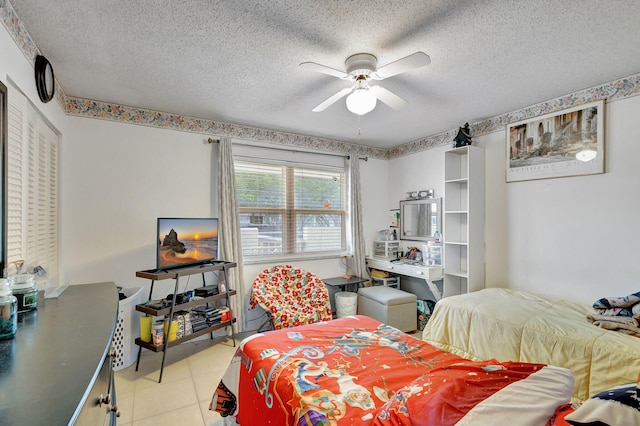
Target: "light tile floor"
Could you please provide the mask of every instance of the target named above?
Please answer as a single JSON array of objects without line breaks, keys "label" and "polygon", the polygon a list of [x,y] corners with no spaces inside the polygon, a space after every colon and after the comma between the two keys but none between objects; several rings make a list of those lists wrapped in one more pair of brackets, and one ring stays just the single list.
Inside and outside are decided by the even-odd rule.
[{"label": "light tile floor", "polygon": [[[231,338],[219,337],[213,339],[199,340],[184,343],[167,351],[162,381],[158,383],[163,352],[156,353],[143,349],[140,361],[139,370],[135,372],[135,363],[129,367],[115,372],[116,397],[120,415],[117,424],[121,426],[167,425],[212,426],[223,426],[223,421],[219,414],[208,409],[211,398],[235,351]],[[236,338],[236,348],[241,340]]]}]

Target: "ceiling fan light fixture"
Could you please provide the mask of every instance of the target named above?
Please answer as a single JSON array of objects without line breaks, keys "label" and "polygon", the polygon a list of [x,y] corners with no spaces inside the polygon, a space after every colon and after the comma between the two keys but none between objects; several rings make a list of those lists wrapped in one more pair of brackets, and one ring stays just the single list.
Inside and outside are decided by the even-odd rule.
[{"label": "ceiling fan light fixture", "polygon": [[374,55],[366,53],[358,53],[347,58],[345,62],[346,72],[312,62],[299,63],[301,67],[345,80],[355,82],[352,87],[342,89],[328,98],[311,110],[319,113],[347,95],[346,104],[349,111],[358,115],[366,114],[374,109],[378,99],[390,107],[397,110],[407,105],[407,101],[387,89],[378,85],[369,86],[370,80],[382,80],[430,64],[430,57],[423,52],[418,52],[377,68],[377,59]]},{"label": "ceiling fan light fixture", "polygon": [[351,112],[358,115],[362,115],[366,114],[374,109],[376,105],[377,99],[375,95],[370,91],[366,88],[357,88],[347,97],[346,102],[347,109]]}]

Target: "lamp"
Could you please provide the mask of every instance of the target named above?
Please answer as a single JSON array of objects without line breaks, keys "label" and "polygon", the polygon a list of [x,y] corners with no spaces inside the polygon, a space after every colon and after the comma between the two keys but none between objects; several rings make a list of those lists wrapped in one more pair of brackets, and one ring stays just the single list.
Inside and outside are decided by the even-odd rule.
[{"label": "lamp", "polygon": [[355,90],[347,97],[346,102],[347,109],[351,112],[358,115],[363,115],[371,111],[375,108],[377,100],[375,94],[370,91],[366,80],[358,80]]},{"label": "lamp", "polygon": [[342,278],[347,280],[351,278],[352,276],[349,272],[349,260],[354,256],[350,255],[342,255],[340,256],[341,260],[341,263],[343,263],[345,267],[345,273],[342,277]]}]

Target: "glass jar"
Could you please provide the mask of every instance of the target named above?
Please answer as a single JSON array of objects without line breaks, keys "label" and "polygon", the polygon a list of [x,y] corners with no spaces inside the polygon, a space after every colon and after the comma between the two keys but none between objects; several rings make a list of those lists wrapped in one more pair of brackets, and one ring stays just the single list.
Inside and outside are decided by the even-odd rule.
[{"label": "glass jar", "polygon": [[18,275],[14,275],[7,277],[13,294],[17,298],[18,304],[18,313],[26,312],[37,309],[38,297],[38,292],[35,285],[35,279],[33,274],[22,274]]},{"label": "glass jar", "polygon": [[17,330],[17,301],[16,297],[12,295],[10,286],[7,279],[0,278],[0,340],[9,339],[14,337]]}]

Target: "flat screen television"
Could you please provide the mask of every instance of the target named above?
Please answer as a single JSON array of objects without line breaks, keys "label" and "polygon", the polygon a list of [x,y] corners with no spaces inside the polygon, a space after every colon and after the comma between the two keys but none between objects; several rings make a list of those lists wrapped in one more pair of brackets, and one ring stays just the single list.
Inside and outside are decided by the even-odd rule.
[{"label": "flat screen television", "polygon": [[157,270],[163,270],[208,263],[218,258],[218,218],[158,218],[157,223]]}]

